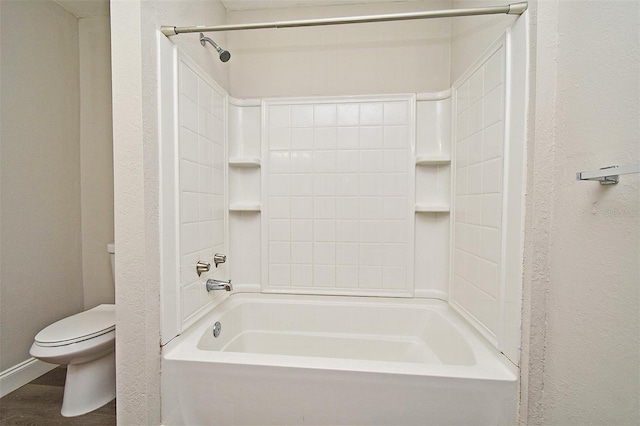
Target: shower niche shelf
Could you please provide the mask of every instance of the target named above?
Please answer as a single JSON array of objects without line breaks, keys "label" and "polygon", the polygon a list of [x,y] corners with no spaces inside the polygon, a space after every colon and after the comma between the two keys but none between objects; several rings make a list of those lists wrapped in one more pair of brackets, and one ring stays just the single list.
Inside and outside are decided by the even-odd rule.
[{"label": "shower niche shelf", "polygon": [[261,210],[261,205],[259,204],[230,204],[229,207],[229,211],[234,212],[260,212]]},{"label": "shower niche shelf", "polygon": [[415,205],[415,213],[448,213],[450,210],[450,206],[443,204],[435,204],[419,203]]},{"label": "shower niche shelf", "polygon": [[416,157],[416,166],[426,166],[441,165],[450,164],[451,160],[450,156],[446,155],[430,155],[426,156],[420,156]]},{"label": "shower niche shelf", "polygon": [[233,158],[229,158],[229,163],[228,161],[230,167],[239,168],[257,168],[261,167],[261,162],[260,158],[231,157]]}]

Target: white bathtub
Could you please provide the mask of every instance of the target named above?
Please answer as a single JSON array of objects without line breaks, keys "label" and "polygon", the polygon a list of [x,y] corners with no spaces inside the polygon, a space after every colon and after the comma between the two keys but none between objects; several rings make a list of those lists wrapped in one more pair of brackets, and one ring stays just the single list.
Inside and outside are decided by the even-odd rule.
[{"label": "white bathtub", "polygon": [[[234,294],[186,332],[169,343],[163,350],[163,423],[167,425],[225,425],[236,424],[269,425],[332,424],[349,425],[400,424],[445,425],[453,424],[476,425],[515,424],[517,380],[514,368],[501,354],[491,347],[442,301],[432,300],[246,294]],[[214,338],[212,331],[216,322],[222,323],[219,337]]]}]

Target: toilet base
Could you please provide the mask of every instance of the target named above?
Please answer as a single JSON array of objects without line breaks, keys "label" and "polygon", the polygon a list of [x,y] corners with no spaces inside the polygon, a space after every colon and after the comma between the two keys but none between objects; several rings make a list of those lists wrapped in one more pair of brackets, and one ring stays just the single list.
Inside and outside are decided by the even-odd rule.
[{"label": "toilet base", "polygon": [[68,364],[61,414],[66,417],[71,417],[85,414],[102,406],[114,399],[116,395],[116,390],[115,355],[115,351],[111,351],[105,355],[92,361],[80,364]]}]

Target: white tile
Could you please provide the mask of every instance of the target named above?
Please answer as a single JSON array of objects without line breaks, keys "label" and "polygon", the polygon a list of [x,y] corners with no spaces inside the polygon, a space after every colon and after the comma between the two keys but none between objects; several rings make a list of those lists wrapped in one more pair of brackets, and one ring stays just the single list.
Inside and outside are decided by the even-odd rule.
[{"label": "white tile", "polygon": [[407,245],[403,243],[382,243],[383,257],[383,266],[403,266],[407,265]]},{"label": "white tile", "polygon": [[198,111],[198,107],[196,103],[183,95],[180,99],[180,110],[179,115],[180,125],[195,133],[199,132],[198,126],[199,116]]},{"label": "white tile", "polygon": [[397,102],[388,102],[384,103],[384,125],[405,125],[408,121],[408,102],[404,101],[399,101]]},{"label": "white tile", "polygon": [[480,194],[482,191],[482,169],[483,163],[478,163],[468,167],[468,193],[472,195],[476,194]]},{"label": "white tile", "polygon": [[343,242],[357,242],[360,240],[359,227],[359,220],[336,220],[336,241]]},{"label": "white tile", "polygon": [[338,127],[337,130],[337,138],[336,145],[337,149],[358,149],[359,147],[360,129],[356,127]]},{"label": "white tile", "polygon": [[181,158],[194,162],[198,162],[198,135],[194,132],[183,127],[180,127],[180,152]]},{"label": "white tile", "polygon": [[407,173],[389,173],[384,175],[384,178],[382,184],[382,194],[386,196],[403,196],[407,195],[409,185]]},{"label": "white tile", "polygon": [[467,110],[458,115],[456,119],[456,140],[460,141],[461,140],[466,138],[469,134],[469,111]]},{"label": "white tile", "polygon": [[213,166],[213,148],[214,144],[210,141],[204,138],[200,137],[198,139],[198,151],[199,163],[203,165],[209,166]]},{"label": "white tile", "polygon": [[198,194],[198,214],[199,220],[206,220],[204,221],[214,220],[214,216],[215,196],[208,194]]},{"label": "white tile", "polygon": [[408,137],[408,128],[405,126],[386,126],[384,129],[384,142],[383,144],[384,148],[401,148],[408,149],[410,145]]},{"label": "white tile", "polygon": [[383,262],[382,249],[382,243],[361,243],[359,246],[359,264],[366,266],[381,266]]},{"label": "white tile", "polygon": [[312,174],[303,174],[297,175],[295,177],[291,182],[291,196],[312,196],[314,191],[314,183]]},{"label": "white tile", "polygon": [[497,299],[499,296],[500,286],[498,266],[494,263],[481,259],[479,262],[479,273],[477,283],[479,288],[491,296]]},{"label": "white tile", "polygon": [[181,160],[180,165],[180,186],[182,191],[198,192],[198,164],[185,160]]},{"label": "white tile", "polygon": [[314,265],[324,264],[333,265],[336,263],[336,243],[332,242],[316,242],[313,246]]},{"label": "white tile", "polygon": [[401,243],[407,240],[407,221],[391,220],[384,220],[382,227],[382,234],[383,242],[390,243]]},{"label": "white tile", "polygon": [[291,148],[297,150],[309,150],[313,149],[313,143],[314,135],[313,128],[291,128]]},{"label": "white tile", "polygon": [[500,263],[501,253],[501,247],[500,232],[497,228],[492,228],[482,227],[481,235],[482,243],[482,257],[492,262],[496,263]]},{"label": "white tile", "polygon": [[313,171],[317,173],[332,173],[336,171],[336,151],[313,151]]},{"label": "white tile", "polygon": [[338,126],[356,126],[359,124],[360,104],[337,104],[337,122]]},{"label": "white tile", "polygon": [[224,119],[225,99],[222,95],[219,94],[214,91],[213,94],[213,115],[221,120]]},{"label": "white tile", "polygon": [[224,239],[225,235],[224,233],[225,229],[224,222],[223,220],[217,220],[213,221],[213,245],[216,246],[220,246],[224,244]]},{"label": "white tile", "polygon": [[313,127],[313,105],[295,105],[291,107],[291,127]]},{"label": "white tile", "polygon": [[358,265],[359,261],[359,243],[344,243],[340,242],[336,244],[336,265]]},{"label": "white tile", "polygon": [[468,134],[472,136],[483,129],[483,100],[481,99],[474,103],[468,110]]},{"label": "white tile", "polygon": [[371,219],[375,220],[383,218],[382,209],[382,197],[360,197],[360,219]]},{"label": "white tile", "polygon": [[269,263],[276,263],[281,264],[290,263],[290,254],[291,250],[289,242],[275,242],[271,241],[269,244]]},{"label": "white tile", "polygon": [[466,253],[458,249],[455,249],[453,258],[454,260],[453,270],[454,274],[454,284],[455,282],[455,276],[462,277],[466,270],[465,262],[465,257]]},{"label": "white tile", "polygon": [[482,190],[483,193],[497,193],[502,191],[502,181],[503,171],[502,158],[495,158],[497,159],[490,160],[483,163],[483,167]]},{"label": "white tile", "polygon": [[290,195],[291,178],[289,174],[272,174],[268,176],[269,182],[269,195],[274,196],[286,196]]},{"label": "white tile", "polygon": [[291,154],[291,173],[306,173],[310,172],[313,168],[313,151],[292,151]]},{"label": "white tile", "polygon": [[336,176],[331,174],[317,174],[313,176],[313,180],[314,194],[317,196],[336,196]]},{"label": "white tile", "polygon": [[362,103],[360,106],[360,126],[377,125],[382,125],[384,122],[383,115],[384,117],[383,107],[383,103],[379,102],[372,102],[368,103]]},{"label": "white tile", "polygon": [[335,150],[337,145],[337,132],[335,127],[322,127],[314,129],[314,146],[313,144],[315,150]]},{"label": "white tile", "polygon": [[290,127],[290,107],[285,105],[286,106],[272,106],[268,107],[268,114],[269,118],[268,122],[271,129],[278,128],[286,128]]},{"label": "white tile", "polygon": [[481,231],[482,227],[475,225],[469,225],[467,228],[467,251],[477,256],[480,256],[482,251],[481,235]]},{"label": "white tile", "polygon": [[455,159],[456,163],[456,168],[465,167],[468,165],[469,145],[469,139],[465,139],[456,143],[456,155]]},{"label": "white tile", "polygon": [[198,252],[197,252],[182,256],[181,263],[180,278],[182,286],[198,281],[199,278],[196,271],[196,264],[200,259]]},{"label": "white tile", "polygon": [[199,220],[199,209],[198,205],[199,201],[199,197],[197,193],[191,193],[183,192],[181,195],[181,223],[186,223],[195,222]]},{"label": "white tile", "polygon": [[269,264],[269,284],[279,286],[289,286],[291,282],[290,265],[286,264]]},{"label": "white tile", "polygon": [[455,223],[455,248],[462,250],[468,250],[467,243],[467,229],[469,225],[462,223]]},{"label": "white tile", "polygon": [[371,289],[376,288],[382,288],[382,267],[378,266],[361,266],[359,269],[359,284],[361,288],[367,288]]},{"label": "white tile", "polygon": [[289,219],[269,219],[269,241],[290,241],[290,230],[291,228]]},{"label": "white tile", "polygon": [[359,223],[359,241],[364,243],[367,242],[383,242],[383,223],[387,223],[382,221],[376,220],[361,220]]},{"label": "white tile", "polygon": [[272,151],[269,155],[269,173],[290,173],[290,152],[284,152]]},{"label": "white tile", "polygon": [[313,261],[313,242],[291,242],[291,264],[311,264]]},{"label": "white tile", "polygon": [[336,269],[335,265],[314,265],[314,286],[321,287],[334,287],[336,283]]},{"label": "white tile", "polygon": [[464,195],[469,193],[468,185],[468,167],[464,167],[456,170],[456,195]]},{"label": "white tile", "polygon": [[198,166],[198,191],[201,193],[207,193],[211,194],[214,193],[214,179],[213,168],[205,166],[200,165],[202,166]]},{"label": "white tile", "polygon": [[495,52],[489,60],[484,64],[484,94],[488,93],[504,81],[504,50],[500,49],[499,51]]},{"label": "white tile", "polygon": [[383,210],[382,219],[406,219],[408,214],[408,202],[407,197],[385,197],[383,200]]},{"label": "white tile", "polygon": [[483,132],[483,159],[486,160],[503,156],[504,137],[503,136],[503,122],[498,122],[487,128]]},{"label": "white tile", "polygon": [[313,197],[291,197],[291,218],[312,219],[313,217]]},{"label": "white tile", "polygon": [[332,219],[336,217],[336,201],[335,197],[316,197],[314,200],[314,218],[319,219]]},{"label": "white tile", "polygon": [[402,172],[407,170],[409,166],[408,157],[408,150],[404,149],[388,149],[384,151],[383,167],[383,171],[389,173],[397,173]]},{"label": "white tile", "polygon": [[206,111],[213,114],[213,92],[211,87],[205,82],[201,79],[198,79],[198,105]]},{"label": "white tile", "polygon": [[224,173],[220,170],[210,169],[212,172],[212,185],[211,192],[214,194],[223,195],[225,190],[225,186]]},{"label": "white tile", "polygon": [[337,265],[336,268],[336,286],[340,288],[357,288],[359,279],[359,270],[358,266],[354,265]]},{"label": "white tile", "polygon": [[194,223],[183,224],[181,227],[181,241],[182,253],[185,254],[196,252],[199,250],[199,223]]},{"label": "white tile", "polygon": [[355,150],[338,150],[336,154],[336,171],[339,173],[357,173],[359,170],[359,164],[360,158],[359,151]]},{"label": "white tile", "polygon": [[370,172],[380,173],[383,169],[383,159],[384,159],[382,150],[366,150],[360,151],[360,171],[365,173]]},{"label": "white tile", "polygon": [[290,217],[290,197],[269,197],[268,203],[269,217],[272,218],[278,218],[285,219]]},{"label": "white tile", "polygon": [[359,175],[359,195],[364,196],[377,196],[382,195],[383,186],[383,182],[386,176],[381,173],[363,173]]},{"label": "white tile", "polygon": [[480,263],[482,259],[472,254],[467,254],[465,257],[465,273],[463,276],[466,280],[477,285],[479,274]]},{"label": "white tile", "polygon": [[225,216],[226,211],[224,203],[224,195],[213,195],[213,220],[223,220]]},{"label": "white tile", "polygon": [[456,98],[457,108],[458,114],[468,108],[469,104],[469,81],[467,80],[457,91]]},{"label": "white tile", "polygon": [[200,283],[193,283],[182,288],[180,297],[182,302],[182,318],[185,319],[195,312],[201,307],[200,298]]},{"label": "white tile", "polygon": [[335,195],[342,196],[355,196],[359,195],[359,174],[337,174],[335,177],[336,186],[335,190]]},{"label": "white tile", "polygon": [[291,285],[298,287],[309,287],[313,286],[313,269],[312,265],[294,264],[291,267]]},{"label": "white tile", "polygon": [[393,267],[383,267],[382,276],[382,287],[386,289],[403,289],[407,287],[406,268],[404,267],[395,266]]},{"label": "white tile", "polygon": [[269,150],[287,150],[291,149],[291,130],[288,128],[274,128],[269,130]]},{"label": "white tile", "polygon": [[467,294],[467,304],[466,309],[486,326],[494,335],[498,330],[499,306],[496,299],[478,289],[478,288],[472,285],[468,285],[466,288]]},{"label": "white tile", "polygon": [[337,197],[336,200],[336,218],[341,219],[359,219],[359,199],[356,197]]},{"label": "white tile", "polygon": [[199,108],[198,113],[198,134],[203,137],[211,141],[214,137],[214,123],[213,125],[214,118],[211,114],[207,112],[203,109]]},{"label": "white tile", "polygon": [[313,236],[314,241],[319,242],[331,242],[336,240],[336,225],[335,220],[330,220],[321,219],[313,221],[314,225]]},{"label": "white tile", "polygon": [[474,73],[469,79],[469,105],[471,106],[477,101],[482,98],[484,94],[484,90],[483,86],[484,76],[483,68],[480,68],[474,72]]},{"label": "white tile", "polygon": [[360,128],[360,149],[381,149],[384,145],[384,128],[380,126],[375,126],[371,127],[364,127]]},{"label": "white tile", "polygon": [[502,120],[504,115],[503,108],[503,86],[501,85],[497,87],[484,97],[484,126],[485,128],[497,122]]},{"label": "white tile", "polygon": [[469,196],[457,196],[455,202],[455,219],[456,223],[460,222],[465,223],[468,221],[467,215],[468,209],[468,200]]},{"label": "white tile", "polygon": [[198,98],[198,76],[190,67],[183,63],[180,63],[180,72],[179,76],[180,82],[180,92],[190,98],[192,101],[197,102]]},{"label": "white tile", "polygon": [[325,105],[314,105],[314,124],[316,127],[335,126],[336,124],[336,105],[332,104]]},{"label": "white tile", "polygon": [[291,241],[295,241],[308,242],[313,240],[313,221],[310,219],[291,219]]},{"label": "white tile", "polygon": [[483,132],[479,132],[466,139],[468,142],[468,164],[474,164],[482,162],[483,152]]},{"label": "white tile", "polygon": [[502,211],[502,199],[501,194],[488,194],[482,196],[482,225],[497,228],[501,227]]},{"label": "white tile", "polygon": [[483,195],[471,195],[467,197],[467,204],[466,209],[467,215],[467,223],[471,224],[480,225],[482,224],[482,199]]},{"label": "white tile", "polygon": [[225,160],[223,147],[215,143],[212,144],[213,150],[212,157],[212,164],[213,168],[220,170],[224,170]]}]

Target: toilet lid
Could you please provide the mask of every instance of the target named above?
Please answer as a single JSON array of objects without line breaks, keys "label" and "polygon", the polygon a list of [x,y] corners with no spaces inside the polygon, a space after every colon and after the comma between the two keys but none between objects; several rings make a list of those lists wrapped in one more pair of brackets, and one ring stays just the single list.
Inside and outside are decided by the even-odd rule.
[{"label": "toilet lid", "polygon": [[89,310],[68,317],[54,323],[45,328],[35,336],[35,340],[38,344],[42,344],[48,346],[58,346],[70,344],[104,334],[115,329],[115,305],[111,304],[103,304]]}]

